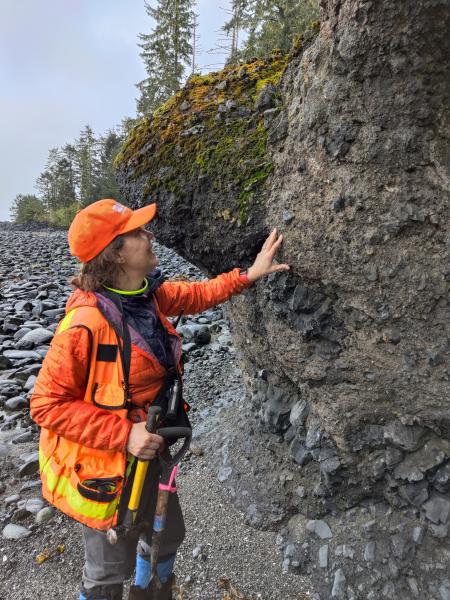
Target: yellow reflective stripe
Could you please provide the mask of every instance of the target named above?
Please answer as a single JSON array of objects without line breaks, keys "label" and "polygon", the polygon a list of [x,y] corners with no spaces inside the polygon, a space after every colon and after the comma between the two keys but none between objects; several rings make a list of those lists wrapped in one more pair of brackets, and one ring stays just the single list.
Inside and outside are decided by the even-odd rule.
[{"label": "yellow reflective stripe", "polygon": [[51,466],[51,461],[46,458],[42,451],[39,451],[39,457],[40,465],[42,465],[41,474],[45,475],[47,488],[53,493],[56,493],[64,498],[73,510],[77,513],[84,516],[99,520],[106,520],[111,518],[115,513],[120,496],[119,494],[111,503],[98,503],[92,500],[88,500],[79,494],[72,484],[69,478],[62,475],[55,475]]},{"label": "yellow reflective stripe", "polygon": [[127,456],[127,462],[126,473],[125,477],[128,478],[130,475],[132,467],[136,459],[137,458],[133,455],[129,454]]},{"label": "yellow reflective stripe", "polygon": [[76,308],[74,308],[63,318],[58,327],[57,332],[57,333],[61,333],[69,328],[74,315],[76,310]]}]

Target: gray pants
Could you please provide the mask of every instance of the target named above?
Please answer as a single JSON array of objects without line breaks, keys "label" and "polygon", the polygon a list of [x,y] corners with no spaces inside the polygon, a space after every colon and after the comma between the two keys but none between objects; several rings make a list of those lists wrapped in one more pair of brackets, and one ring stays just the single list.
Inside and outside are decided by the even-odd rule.
[{"label": "gray pants", "polygon": [[[83,534],[85,549],[85,562],[83,570],[82,582],[85,589],[89,590],[97,586],[120,584],[132,576],[135,567],[136,553],[149,558],[152,530],[151,526],[144,530],[140,537],[136,534],[125,539],[120,538],[116,544],[112,545],[107,541],[105,532],[93,529],[83,525]],[[185,529],[183,517],[177,494],[172,492],[169,497],[166,525],[161,537],[160,552],[159,556],[160,560],[176,553],[185,536]],[[139,515],[152,524],[156,502],[158,479],[158,465],[157,461],[152,461],[149,466],[147,477],[145,482]],[[126,502],[121,508],[121,512],[126,509]],[[125,491],[122,498],[127,498]]]}]

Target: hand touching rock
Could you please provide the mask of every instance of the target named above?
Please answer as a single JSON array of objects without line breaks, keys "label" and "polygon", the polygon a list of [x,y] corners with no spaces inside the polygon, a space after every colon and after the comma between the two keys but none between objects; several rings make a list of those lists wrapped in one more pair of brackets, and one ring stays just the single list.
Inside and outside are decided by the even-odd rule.
[{"label": "hand touching rock", "polygon": [[248,270],[247,272],[249,280],[253,282],[271,273],[290,269],[289,264],[274,264],[273,261],[276,253],[283,240],[283,234],[277,235],[277,228],[274,229],[265,241],[252,266]]}]

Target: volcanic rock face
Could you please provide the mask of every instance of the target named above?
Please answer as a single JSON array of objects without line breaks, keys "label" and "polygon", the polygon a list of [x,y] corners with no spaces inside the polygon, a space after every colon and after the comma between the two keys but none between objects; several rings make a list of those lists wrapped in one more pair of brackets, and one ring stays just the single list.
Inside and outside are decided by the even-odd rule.
[{"label": "volcanic rock face", "polygon": [[[271,276],[234,301],[230,309],[235,340],[240,348],[249,396],[224,439],[220,462],[222,480],[256,526],[282,526],[280,542],[286,545],[284,566],[316,573],[323,598],[450,598],[450,583],[443,574],[450,567],[449,528],[450,520],[449,311],[450,82],[446,70],[450,57],[450,7],[446,1],[397,1],[323,0],[320,32],[313,42],[299,43],[273,96],[278,98],[274,116],[263,97],[258,98],[249,121],[267,128],[267,161],[274,171],[245,207],[251,222],[221,222],[223,234],[218,236],[217,197],[198,183],[176,197],[161,184],[154,187],[155,199],[163,206],[157,227],[166,241],[212,273],[230,266],[223,258],[223,247],[236,264],[250,258],[247,243],[251,236],[254,247],[275,224],[285,233],[280,260],[291,265],[290,272]],[[135,203],[146,201],[142,188],[143,175],[134,176],[132,162],[120,165],[124,193]],[[178,234],[170,241],[171,226]],[[184,227],[189,243],[179,233]],[[231,169],[229,188],[235,185]],[[320,535],[329,528],[332,537]]]}]

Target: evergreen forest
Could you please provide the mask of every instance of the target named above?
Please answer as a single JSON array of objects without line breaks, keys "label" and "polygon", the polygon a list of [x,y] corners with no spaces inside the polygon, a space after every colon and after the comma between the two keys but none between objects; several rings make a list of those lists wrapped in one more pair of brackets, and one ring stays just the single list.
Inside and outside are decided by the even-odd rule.
[{"label": "evergreen forest", "polygon": [[[10,210],[13,221],[20,224],[32,221],[43,222],[56,227],[68,227],[77,211],[89,204],[103,198],[120,196],[112,164],[128,134],[144,117],[148,117],[182,87],[190,77],[198,73],[200,15],[196,11],[196,0],[144,0],[150,25],[147,31],[139,34],[137,45],[148,77],[137,83],[136,115],[123,118],[121,123],[102,135],[96,135],[91,126],[87,123],[80,132],[78,138],[60,147],[49,149],[47,162],[35,183],[36,193],[20,193],[12,201]],[[240,64],[251,59],[268,56],[275,49],[286,55],[295,41],[318,16],[318,0],[233,0],[224,14],[224,22],[215,48],[210,49],[208,54],[224,56],[226,65]]]}]

